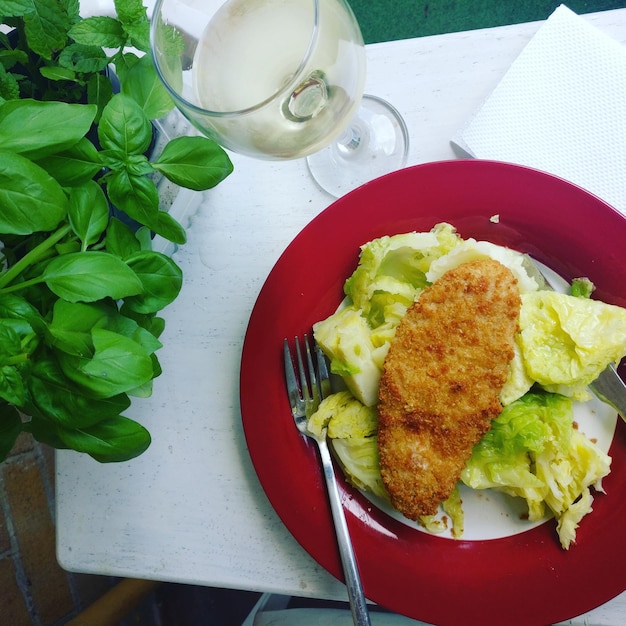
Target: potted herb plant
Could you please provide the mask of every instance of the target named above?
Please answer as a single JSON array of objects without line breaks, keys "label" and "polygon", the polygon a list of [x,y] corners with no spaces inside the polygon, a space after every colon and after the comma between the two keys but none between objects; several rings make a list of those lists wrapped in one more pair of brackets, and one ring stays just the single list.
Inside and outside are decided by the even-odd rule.
[{"label": "potted herb plant", "polygon": [[[187,136],[171,139],[157,156],[148,152],[154,136],[151,121],[165,116],[174,106],[157,76],[149,54],[149,22],[141,0],[115,0],[115,16],[80,17],[78,0],[0,0],[4,26],[0,41],[0,460],[4,459],[23,430],[50,446],[75,449],[103,462],[128,460],[144,452],[151,440],[146,428],[123,415],[133,396],[147,397],[160,370],[157,354],[165,321],[158,314],[177,297],[182,283],[182,271],[171,258],[150,248],[153,233],[179,245],[185,242],[185,229],[160,206],[154,175],[160,175],[183,187],[200,191],[217,185],[233,170],[229,158],[219,146],[205,137]],[[111,215],[115,206],[123,220]]]}]

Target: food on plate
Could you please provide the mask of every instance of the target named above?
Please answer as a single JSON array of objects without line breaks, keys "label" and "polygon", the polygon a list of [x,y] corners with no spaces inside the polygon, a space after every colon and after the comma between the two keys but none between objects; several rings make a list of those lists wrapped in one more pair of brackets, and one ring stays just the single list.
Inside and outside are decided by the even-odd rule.
[{"label": "food on plate", "polygon": [[392,505],[410,519],[418,521],[421,516],[436,514],[440,503],[450,496],[473,449],[502,410],[499,395],[508,377],[509,362],[513,359],[521,302],[517,281],[512,272],[498,261],[485,258],[466,262],[446,272],[431,286],[426,288],[400,321],[386,357],[379,388],[378,450],[381,473]]},{"label": "food on plate", "polygon": [[356,399],[350,391],[339,391],[324,399],[316,412],[308,421],[308,429],[315,434],[320,434],[324,427],[328,426],[328,435],[334,442],[334,448],[347,474],[353,478],[353,482],[357,487],[370,492],[380,497],[386,498],[387,494],[379,471],[377,441],[378,417],[376,407],[366,406]]},{"label": "food on plate", "polygon": [[[556,518],[558,535],[565,549],[575,540],[578,523],[591,509],[594,491],[602,491],[602,479],[610,471],[610,458],[582,433],[574,422],[573,404],[589,398],[586,387],[608,364],[617,362],[626,355],[626,310],[588,298],[594,287],[588,279],[575,279],[570,294],[558,294],[541,289],[541,284],[526,268],[524,254],[484,241],[464,240],[449,223],[440,223],[426,233],[410,233],[381,237],[362,246],[358,265],[344,285],[346,297],[335,313],[313,325],[315,338],[331,362],[331,370],[341,378],[345,387],[339,402],[330,395],[311,419],[320,427],[329,426],[333,448],[348,479],[359,488],[389,500],[390,495],[381,475],[381,451],[389,446],[389,438],[379,446],[382,417],[378,399],[381,378],[392,342],[407,311],[454,268],[469,267],[478,259],[491,259],[514,275],[519,293],[519,331],[507,356],[507,376],[496,397],[502,408],[462,469],[459,483],[475,489],[496,489],[526,499],[530,520],[541,519],[544,512]],[[451,522],[453,536],[461,536],[463,527],[462,507],[457,488],[445,499],[449,485],[441,492],[443,515],[421,515],[418,521],[430,531],[441,531]],[[406,363],[407,371],[420,367]],[[400,437],[398,446],[407,445]]]},{"label": "food on plate", "polygon": [[506,407],[493,423],[491,428],[474,448],[470,459],[461,475],[462,482],[475,489],[497,488],[511,495],[524,498],[528,506],[528,519],[532,522],[540,520],[549,510],[557,518],[557,530],[562,546],[566,549],[575,538],[577,526],[584,515],[590,511],[593,498],[590,487],[602,492],[601,479],[609,473],[611,459],[573,426],[573,401],[568,397],[553,393],[531,392]]},{"label": "food on plate", "polygon": [[463,241],[451,225],[442,224],[425,233],[410,233],[378,238],[362,246],[358,267],[343,286],[349,303],[327,319],[314,325],[315,339],[332,361],[333,371],[342,377],[346,385],[357,399],[367,406],[376,405],[378,397],[378,386],[384,359],[398,323],[421,290],[428,284],[426,273],[432,261],[444,255]]},{"label": "food on plate", "polygon": [[575,399],[584,401],[592,397],[587,388],[607,365],[621,359],[626,345],[626,326],[624,322],[625,309],[584,297],[574,297],[550,291],[539,291],[522,296],[525,305],[521,308],[519,341],[525,357],[524,362],[528,375],[547,390],[566,395]]}]

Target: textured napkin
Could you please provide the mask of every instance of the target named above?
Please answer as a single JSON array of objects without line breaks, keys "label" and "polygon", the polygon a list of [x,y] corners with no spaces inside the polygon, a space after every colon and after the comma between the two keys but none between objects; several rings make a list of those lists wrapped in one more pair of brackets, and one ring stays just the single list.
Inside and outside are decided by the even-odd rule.
[{"label": "textured napkin", "polygon": [[588,23],[562,4],[538,30],[478,112],[452,140],[453,148],[463,156],[504,161],[533,167],[564,178],[590,191],[626,214],[626,48]]}]

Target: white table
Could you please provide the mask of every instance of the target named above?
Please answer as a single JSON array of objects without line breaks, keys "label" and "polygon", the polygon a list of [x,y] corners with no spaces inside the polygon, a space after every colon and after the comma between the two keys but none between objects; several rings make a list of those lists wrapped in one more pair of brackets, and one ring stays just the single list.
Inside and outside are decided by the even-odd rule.
[{"label": "white table", "polygon": [[[238,375],[243,338],[253,304],[267,274],[292,237],[333,200],[314,186],[303,162],[265,162],[234,156],[235,173],[206,195],[190,225],[188,243],[174,254],[186,277],[180,298],[166,311],[167,327],[159,357],[164,371],[151,398],[135,402],[127,414],[144,424],[152,432],[153,442],[146,454],[126,464],[101,465],[86,457],[64,450],[57,453],[57,544],[59,562],[66,570],[345,600],[345,588],[303,551],[276,515],[263,493],[248,455],[240,418]],[[455,158],[448,141],[487,96],[539,26],[539,22],[370,45],[367,91],[392,101],[405,118],[411,135],[410,164]],[[571,623],[616,626],[625,623],[626,593]],[[626,9],[588,15],[587,19],[617,39],[626,43]]]}]

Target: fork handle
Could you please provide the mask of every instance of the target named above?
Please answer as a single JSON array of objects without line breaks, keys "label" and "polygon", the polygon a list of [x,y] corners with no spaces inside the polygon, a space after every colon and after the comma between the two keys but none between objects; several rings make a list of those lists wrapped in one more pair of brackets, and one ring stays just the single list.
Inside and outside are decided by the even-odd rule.
[{"label": "fork handle", "polygon": [[326,438],[316,439],[318,445],[331,508],[332,515],[348,594],[353,621],[355,626],[370,626],[371,622],[350,536],[329,449]]}]

